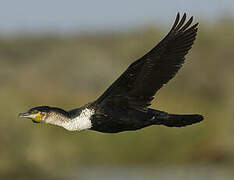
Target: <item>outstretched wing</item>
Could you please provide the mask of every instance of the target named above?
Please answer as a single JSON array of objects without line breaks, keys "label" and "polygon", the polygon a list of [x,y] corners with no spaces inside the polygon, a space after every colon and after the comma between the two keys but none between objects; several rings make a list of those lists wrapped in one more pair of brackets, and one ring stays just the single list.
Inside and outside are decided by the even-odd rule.
[{"label": "outstretched wing", "polygon": [[181,67],[185,60],[185,56],[191,48],[196,36],[197,32],[197,27],[198,23],[192,26],[190,26],[193,20],[192,16],[185,24],[186,17],[185,13],[180,20],[180,16],[178,12],[175,22],[170,31],[162,41],[150,51],[141,58],[131,64],[128,68],[97,100],[96,103],[100,103],[104,101],[113,102],[127,106],[143,110],[149,105],[155,94],[158,90],[172,78],[173,78],[178,71]]}]

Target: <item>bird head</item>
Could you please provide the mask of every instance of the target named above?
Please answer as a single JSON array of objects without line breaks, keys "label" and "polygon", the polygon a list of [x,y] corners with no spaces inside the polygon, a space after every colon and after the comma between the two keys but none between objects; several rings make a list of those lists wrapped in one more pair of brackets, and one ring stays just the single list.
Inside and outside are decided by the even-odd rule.
[{"label": "bird head", "polygon": [[66,111],[62,109],[56,107],[42,106],[37,106],[39,107],[35,107],[24,113],[20,113],[18,116],[21,118],[27,118],[31,119],[34,123],[39,123],[41,122],[64,127],[64,122],[68,121],[70,118],[69,113]]},{"label": "bird head", "polygon": [[[82,118],[77,118],[77,116],[79,116],[80,111],[76,109],[69,111],[68,112],[62,109],[56,107],[42,106],[37,106],[39,107],[35,107],[24,113],[19,113],[18,117],[19,116],[21,118],[27,118],[31,119],[34,123],[38,123],[42,122],[45,123],[62,127],[70,131],[79,131],[87,129],[91,127],[89,119],[85,124],[85,119],[81,117]],[[74,120],[75,118],[75,122]]]},{"label": "bird head", "polygon": [[21,118],[27,118],[31,119],[34,123],[38,123],[43,122],[45,121],[48,116],[49,118],[49,113],[51,110],[51,108],[47,106],[39,106],[37,107],[31,108],[30,110],[24,113],[20,113],[18,116]]}]

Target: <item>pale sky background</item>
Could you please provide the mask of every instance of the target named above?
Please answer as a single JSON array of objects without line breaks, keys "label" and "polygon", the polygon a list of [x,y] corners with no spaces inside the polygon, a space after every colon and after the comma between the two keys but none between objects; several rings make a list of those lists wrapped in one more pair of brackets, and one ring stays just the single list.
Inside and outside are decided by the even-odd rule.
[{"label": "pale sky background", "polygon": [[152,0],[75,0],[0,0],[0,33],[36,32],[34,33],[47,32],[74,32],[91,31],[111,29],[119,29],[130,28],[136,26],[142,26],[149,23],[172,23],[175,17],[177,12],[186,12],[190,15],[194,15],[196,20],[207,20],[214,22],[222,15],[234,16],[234,0]]}]

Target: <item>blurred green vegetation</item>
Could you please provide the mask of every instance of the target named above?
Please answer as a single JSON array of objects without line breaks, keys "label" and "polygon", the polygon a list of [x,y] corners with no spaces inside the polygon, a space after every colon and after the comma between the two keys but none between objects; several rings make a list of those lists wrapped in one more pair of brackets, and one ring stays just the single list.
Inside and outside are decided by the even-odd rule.
[{"label": "blurred green vegetation", "polygon": [[135,132],[126,132],[118,134],[104,134],[90,131],[82,132],[68,132],[61,128],[42,124],[34,124],[27,120],[18,119],[16,114],[27,110],[33,106],[44,105],[58,106],[68,110],[82,105],[95,99],[126,69],[129,64],[146,53],[168,32],[169,27],[160,28],[153,26],[143,27],[135,31],[131,30],[127,32],[103,32],[87,34],[65,36],[53,35],[30,36],[24,35],[13,37],[0,37],[0,164],[0,175],[28,174],[41,173],[53,175],[79,166],[96,165],[179,164],[185,164],[196,163],[234,166],[234,122],[233,118],[234,100],[234,53],[233,49],[234,31],[234,19],[225,18],[214,24],[200,23],[198,36],[192,49],[186,59],[186,63],[174,79],[159,92],[151,107],[174,113],[202,113],[205,117],[205,121],[199,124],[184,128],[170,128],[158,126],[151,127]]}]

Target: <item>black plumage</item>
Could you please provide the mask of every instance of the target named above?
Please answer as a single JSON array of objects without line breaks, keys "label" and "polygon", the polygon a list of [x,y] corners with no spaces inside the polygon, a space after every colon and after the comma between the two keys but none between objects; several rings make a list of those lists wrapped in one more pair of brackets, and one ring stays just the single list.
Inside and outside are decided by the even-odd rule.
[{"label": "black plumage", "polygon": [[[200,115],[181,115],[171,114],[161,111],[148,108],[156,93],[161,87],[174,77],[184,62],[185,56],[191,48],[197,34],[197,23],[192,26],[193,16],[186,23],[186,14],[184,14],[180,20],[179,12],[171,29],[164,39],[150,51],[142,57],[131,64],[123,74],[94,102],[88,104],[83,107],[69,111],[65,111],[58,108],[45,107],[45,111],[51,111],[53,115],[56,115],[56,119],[60,113],[61,123],[59,119],[54,122],[50,117],[49,123],[61,126],[67,126],[64,128],[74,130],[73,126],[78,125],[73,123],[71,126],[66,123],[77,118],[81,117],[78,122],[84,126],[78,126],[77,130],[89,129],[101,132],[114,133],[124,131],[141,129],[142,128],[153,125],[164,125],[170,127],[181,127],[202,121],[203,117]],[[83,110],[91,110],[89,114]],[[87,124],[82,124],[84,120],[87,121]],[[90,125],[88,121],[92,121]],[[36,107],[40,109],[41,107]]]},{"label": "black plumage", "polygon": [[127,103],[129,107],[137,108],[142,110],[149,106],[154,97],[155,93],[175,75],[178,71],[184,62],[185,56],[191,48],[196,36],[197,32],[197,27],[198,23],[190,27],[193,20],[192,16],[187,23],[185,23],[186,17],[185,13],[180,21],[180,14],[178,12],[176,19],[172,28],[163,40],[144,56],[133,63],[129,67],[104,93],[97,101],[99,103],[106,99],[111,97],[112,101],[116,100],[122,103]]},{"label": "black plumage", "polygon": [[155,93],[175,75],[181,67],[184,62],[185,56],[191,48],[196,36],[198,22],[190,27],[193,20],[192,16],[185,24],[186,14],[184,14],[180,21],[180,16],[178,12],[176,19],[172,28],[163,40],[144,56],[132,63],[122,75],[104,92],[102,96],[97,99],[94,104],[98,107],[97,112],[93,117],[94,118],[93,122],[94,124],[93,129],[101,131],[111,131],[133,130],[142,128],[154,124],[162,124],[171,127],[175,126],[176,127],[184,126],[199,122],[204,118],[200,115],[173,115],[161,111],[150,109],[148,107],[154,98]]}]

